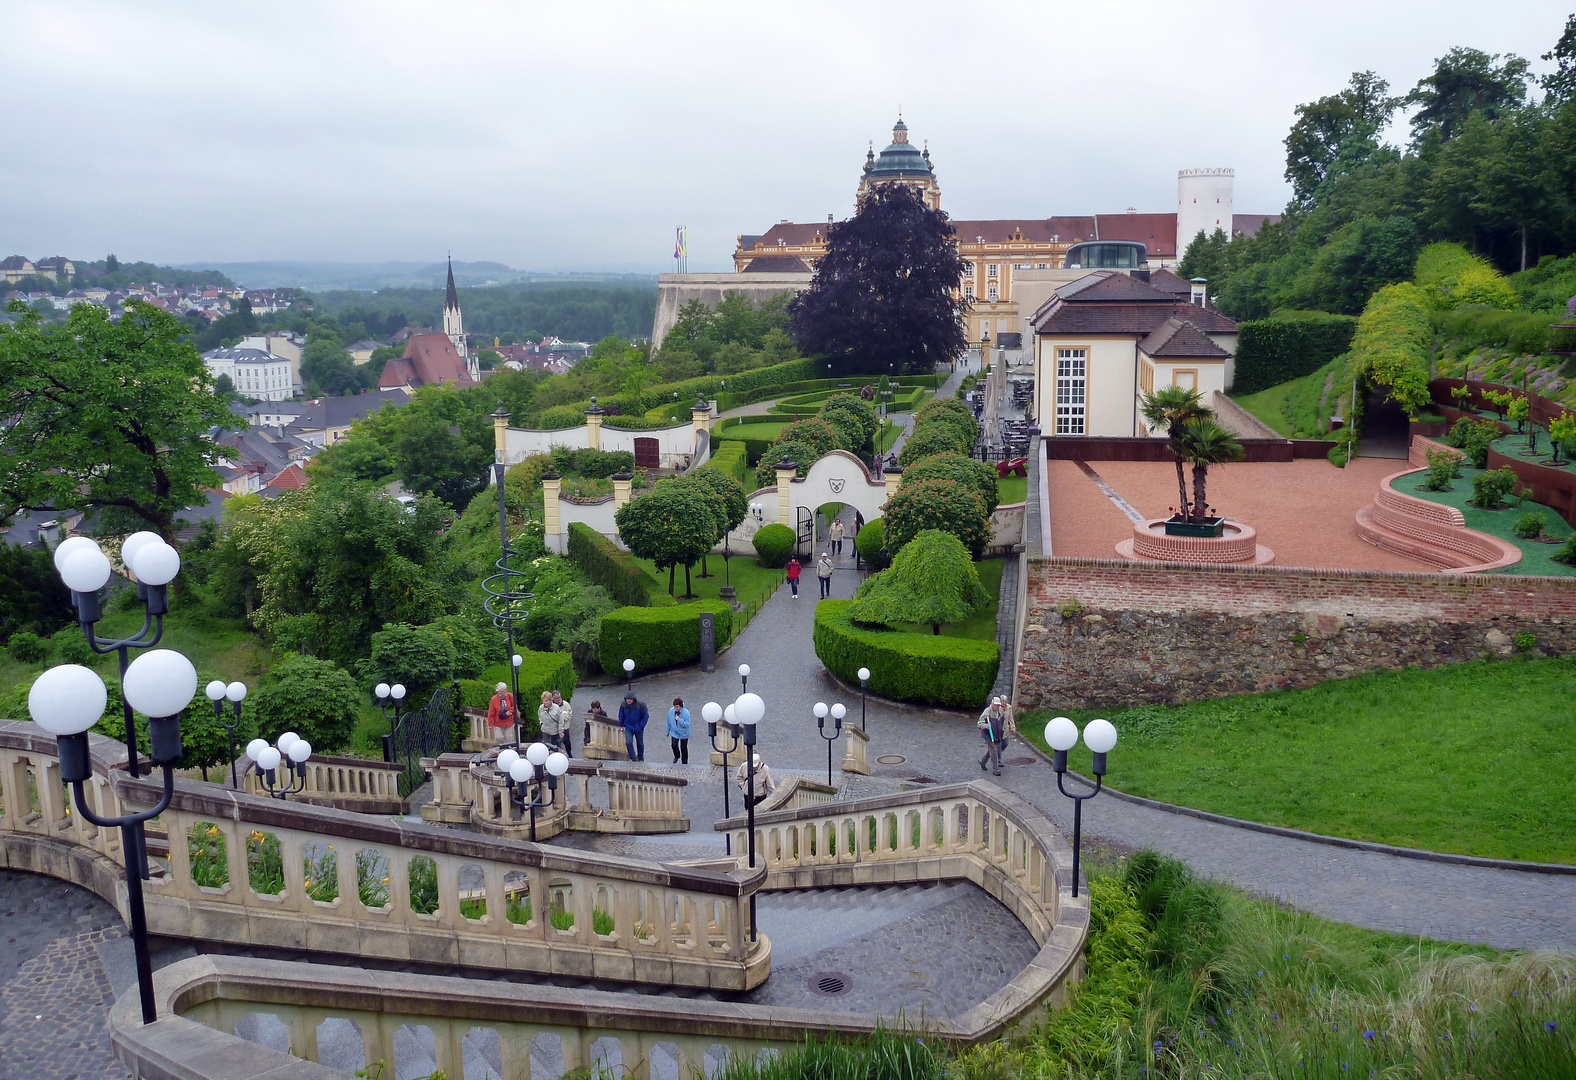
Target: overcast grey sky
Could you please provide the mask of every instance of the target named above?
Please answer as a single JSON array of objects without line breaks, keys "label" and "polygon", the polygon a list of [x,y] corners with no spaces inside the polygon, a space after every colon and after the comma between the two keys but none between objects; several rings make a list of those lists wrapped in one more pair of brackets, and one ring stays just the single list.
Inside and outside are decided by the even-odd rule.
[{"label": "overcast grey sky", "polygon": [[1352,71],[1371,68],[1405,91],[1455,44],[1525,55],[1539,72],[1574,0],[1240,2],[903,2],[683,3],[255,2],[166,4],[0,2],[0,67],[7,88],[0,123],[0,254],[117,256],[160,261],[310,259],[353,261],[455,257],[539,269],[672,270],[673,226],[690,226],[692,270],[727,268],[737,233],[849,213],[868,141],[884,146],[900,102],[914,142],[928,140],[947,210],[959,219],[1174,210],[1177,168],[1234,166],[1238,211],[1278,211],[1286,201],[1281,143],[1298,104],[1338,90]]}]

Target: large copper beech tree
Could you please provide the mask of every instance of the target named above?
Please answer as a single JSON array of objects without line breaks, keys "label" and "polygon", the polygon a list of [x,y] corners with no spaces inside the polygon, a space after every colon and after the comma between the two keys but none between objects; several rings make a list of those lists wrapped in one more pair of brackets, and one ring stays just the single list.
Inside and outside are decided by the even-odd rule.
[{"label": "large copper beech tree", "polygon": [[8,519],[19,510],[88,511],[110,518],[114,529],[149,529],[173,541],[177,512],[203,502],[216,481],[212,466],[235,455],[205,437],[210,427],[236,423],[225,402],[212,392],[202,357],[186,339],[188,328],[177,319],[145,303],[130,300],[120,321],[112,321],[105,310],[89,304],[76,305],[63,325],[45,326],[36,313],[15,302],[7,310],[20,316],[13,325],[0,325],[0,416],[0,516]]},{"label": "large copper beech tree", "polygon": [[937,364],[950,362],[967,347],[962,320],[968,305],[957,291],[967,263],[956,250],[955,230],[944,212],[927,208],[917,193],[902,185],[885,185],[868,194],[853,218],[828,226],[827,253],[818,261],[813,282],[790,302],[790,312],[799,350],[840,360],[849,368],[868,371],[929,372]]}]

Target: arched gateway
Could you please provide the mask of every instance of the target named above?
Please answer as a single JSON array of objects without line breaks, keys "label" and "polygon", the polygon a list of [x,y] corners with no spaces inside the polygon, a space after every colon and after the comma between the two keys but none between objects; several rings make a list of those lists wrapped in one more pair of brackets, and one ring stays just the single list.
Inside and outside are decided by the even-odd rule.
[{"label": "arched gateway", "polygon": [[[860,516],[861,523],[883,516],[882,508],[899,479],[895,474],[888,480],[875,479],[866,465],[855,454],[842,450],[834,450],[816,460],[801,479],[786,470],[779,470],[777,489],[777,520],[794,528],[797,534],[802,533],[800,522],[814,522],[817,509],[829,503],[839,503],[853,508]],[[813,532],[807,538],[817,545],[821,540]]]}]

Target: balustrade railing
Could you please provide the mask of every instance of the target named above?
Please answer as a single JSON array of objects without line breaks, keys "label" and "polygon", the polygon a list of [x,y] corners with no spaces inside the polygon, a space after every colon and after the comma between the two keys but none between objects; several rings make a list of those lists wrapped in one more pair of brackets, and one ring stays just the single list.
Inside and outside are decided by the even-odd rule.
[{"label": "balustrade railing", "polygon": [[[154,934],[352,956],[741,991],[761,983],[769,971],[769,943],[748,941],[748,898],[764,880],[764,871],[701,869],[557,849],[258,796],[179,779],[170,806],[157,819],[169,847],[150,843],[156,864],[145,888],[149,927]],[[95,829],[72,812],[55,757],[55,740],[30,723],[0,725],[0,843],[5,865],[63,876],[95,890],[124,909],[118,831]],[[118,814],[122,805],[152,806],[160,788],[147,778],[132,778],[116,767],[125,749],[94,735],[93,774],[85,793],[98,814]],[[89,859],[61,858],[63,845],[92,853]]]},{"label": "balustrade railing", "polygon": [[[400,795],[398,780],[403,767],[396,763],[340,756],[314,754],[305,764],[305,786],[301,792],[290,797],[295,801],[335,807],[366,813],[404,813],[405,801]],[[267,794],[252,760],[244,756],[236,761],[236,770],[243,790],[252,795],[263,796]]]}]

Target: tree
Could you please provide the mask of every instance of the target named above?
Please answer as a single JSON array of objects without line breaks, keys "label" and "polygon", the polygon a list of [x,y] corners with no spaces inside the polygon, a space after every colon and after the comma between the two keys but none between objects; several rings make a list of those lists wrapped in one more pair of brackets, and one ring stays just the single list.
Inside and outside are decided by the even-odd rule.
[{"label": "tree", "polygon": [[1223,228],[1217,228],[1213,233],[1206,235],[1202,230],[1188,243],[1183,258],[1177,268],[1177,275],[1189,280],[1201,277],[1210,282],[1218,282],[1226,276],[1229,240]]},{"label": "tree", "polygon": [[923,530],[901,549],[889,568],[867,579],[860,587],[848,611],[854,622],[889,626],[901,623],[931,624],[934,635],[939,635],[941,624],[965,620],[989,602],[989,596],[979,581],[977,569],[962,543],[954,535],[938,530]]},{"label": "tree", "polygon": [[304,656],[290,656],[274,666],[248,703],[247,711],[263,736],[271,739],[287,730],[293,730],[312,745],[314,752],[329,753],[348,747],[358,719],[361,695],[349,673],[331,662]]},{"label": "tree", "polygon": [[1208,515],[1206,487],[1207,471],[1210,466],[1243,459],[1244,449],[1233,433],[1224,428],[1211,418],[1199,418],[1188,423],[1183,434],[1184,453],[1193,473],[1193,503],[1189,519],[1202,523]]},{"label": "tree", "polygon": [[1213,418],[1213,411],[1203,404],[1198,391],[1170,386],[1141,396],[1140,413],[1153,429],[1166,428],[1169,448],[1174,458],[1179,494],[1177,513],[1186,517],[1189,504],[1184,466],[1185,454],[1185,431],[1192,421]]},{"label": "tree", "polygon": [[453,641],[440,627],[399,624],[386,624],[383,629],[371,636],[371,654],[359,666],[363,681],[369,684],[380,682],[403,683],[413,689],[431,689],[454,678],[457,656]]},{"label": "tree", "polygon": [[349,395],[367,387],[368,382],[361,369],[357,367],[337,335],[330,331],[312,333],[307,345],[302,349],[301,373],[304,380],[321,388],[325,392],[336,395]]},{"label": "tree", "polygon": [[1496,66],[1502,54],[1488,54],[1476,49],[1458,47],[1436,60],[1434,72],[1420,81],[1403,101],[1407,104],[1421,106],[1411,119],[1415,142],[1433,133],[1446,142],[1459,134],[1471,113],[1480,110],[1489,121],[1524,103],[1529,77],[1528,61],[1513,54],[1503,54],[1503,63]]},{"label": "tree", "polygon": [[120,267],[120,262],[114,254],[107,255],[105,268],[107,273],[115,273],[119,271]]},{"label": "tree", "polygon": [[841,422],[850,437],[844,444],[847,449],[856,452],[873,451],[873,440],[880,427],[873,404],[853,394],[842,393],[831,395],[823,405],[820,416],[836,427]]},{"label": "tree", "polygon": [[423,403],[419,390],[417,398],[404,408],[392,447],[394,460],[402,484],[410,491],[434,495],[455,510],[462,510],[488,483],[488,466],[493,460],[492,432],[484,417],[464,413],[454,407],[445,408],[443,399],[435,395],[433,401]]},{"label": "tree", "polygon": [[776,467],[779,462],[785,460],[792,461],[796,467],[796,476],[801,478],[806,475],[810,466],[821,456],[817,449],[809,444],[791,441],[772,444],[761,458],[756,468],[756,479],[759,489],[776,485]]},{"label": "tree", "polygon": [[977,493],[984,504],[987,515],[994,512],[999,503],[999,489],[995,469],[988,464],[956,452],[949,451],[925,457],[905,470],[903,482],[907,484],[932,479],[944,479],[967,485]]},{"label": "tree", "polygon": [[828,246],[810,286],[789,302],[794,332],[801,352],[838,357],[846,367],[893,364],[901,371],[927,371],[954,358],[966,348],[962,319],[968,304],[956,290],[966,266],[954,242],[955,232],[944,212],[927,208],[919,194],[902,185],[884,185],[867,195],[854,218],[827,227]]},{"label": "tree", "polygon": [[1556,62],[1556,69],[1542,78],[1541,82],[1547,93],[1549,104],[1560,105],[1576,98],[1576,13],[1568,16],[1561,38],[1551,51],[1542,55],[1540,59]]},{"label": "tree", "polygon": [[50,553],[0,542],[0,623],[0,641],[8,641],[13,633],[24,631],[46,636],[76,621],[70,593],[56,572]]},{"label": "tree", "polygon": [[1402,99],[1386,96],[1390,85],[1371,71],[1352,73],[1347,89],[1296,108],[1297,118],[1284,142],[1287,151],[1285,177],[1293,186],[1293,199],[1298,205],[1311,206],[1317,188],[1329,177],[1342,148],[1354,140],[1372,141],[1387,122]]},{"label": "tree", "polygon": [[977,491],[967,484],[953,480],[937,478],[913,482],[904,481],[895,494],[884,505],[884,548],[894,559],[908,542],[926,529],[939,529],[955,535],[974,557],[981,555],[989,544],[991,536],[989,516]]},{"label": "tree", "polygon": [[17,303],[9,307],[17,322],[0,326],[0,377],[13,423],[0,430],[0,518],[8,519],[21,509],[103,511],[116,507],[168,540],[173,540],[175,518],[185,507],[203,502],[215,479],[213,465],[234,457],[234,450],[215,445],[206,435],[211,427],[235,423],[224,401],[209,391],[207,371],[198,352],[183,340],[186,328],[176,318],[134,299],[118,322],[112,322],[104,309],[84,303],[73,308],[63,325],[45,328],[36,315]]},{"label": "tree", "polygon": [[[794,443],[811,447],[815,452],[811,462],[837,449],[850,449],[843,445],[836,428],[823,417],[816,416],[788,423],[780,432],[775,442],[781,444]],[[766,454],[770,455],[773,451],[769,449]]]},{"label": "tree", "polygon": [[680,565],[690,566],[709,550],[723,530],[715,516],[713,500],[693,486],[660,484],[649,494],[633,499],[618,510],[614,519],[620,539],[637,557],[647,559],[670,572],[670,596],[675,593],[675,568]]},{"label": "tree", "polygon": [[[743,487],[736,479],[718,469],[702,467],[686,474],[684,479],[708,489],[721,500],[722,514],[721,519],[723,534],[737,529],[749,512],[748,496]],[[707,576],[704,553],[702,559],[702,577]]]}]

